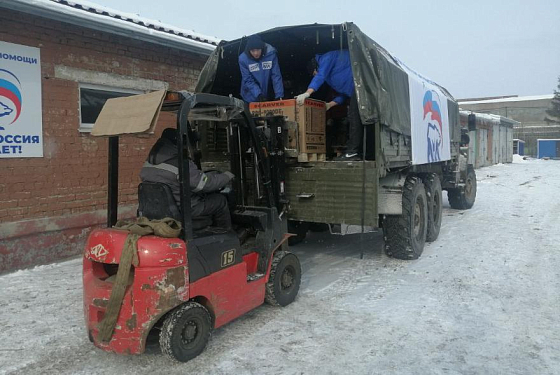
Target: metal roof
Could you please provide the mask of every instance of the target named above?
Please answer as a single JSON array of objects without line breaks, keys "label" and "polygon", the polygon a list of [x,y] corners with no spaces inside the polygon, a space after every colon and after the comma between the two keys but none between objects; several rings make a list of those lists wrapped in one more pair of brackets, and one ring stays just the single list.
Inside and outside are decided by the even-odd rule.
[{"label": "metal roof", "polygon": [[208,55],[213,51],[220,41],[218,38],[208,36],[189,30],[180,28],[142,17],[138,15],[119,11],[82,0],[0,0],[0,6],[5,8],[80,26],[166,46],[201,54]]},{"label": "metal roof", "polygon": [[553,98],[555,94],[545,94],[547,95],[531,96],[520,96],[494,99],[486,100],[468,101],[464,101],[458,100],[460,106],[461,105],[480,104],[493,103],[516,102],[525,101],[548,100]]},{"label": "metal roof", "polygon": [[[464,116],[468,116],[470,114],[474,114],[479,119],[483,119],[491,122],[500,123],[506,123],[511,126],[520,124],[520,122],[504,116],[487,113],[482,113],[464,109],[460,108],[460,114]],[[463,103],[459,103],[460,106]]]}]

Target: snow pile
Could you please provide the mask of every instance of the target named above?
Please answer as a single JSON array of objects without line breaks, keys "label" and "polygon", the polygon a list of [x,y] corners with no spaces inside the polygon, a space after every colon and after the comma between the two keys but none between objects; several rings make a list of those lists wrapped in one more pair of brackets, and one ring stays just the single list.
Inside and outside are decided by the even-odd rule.
[{"label": "snow pile", "polygon": [[513,163],[527,163],[528,161],[529,160],[524,160],[524,157],[526,156],[522,156],[518,154],[514,154],[513,157]]}]

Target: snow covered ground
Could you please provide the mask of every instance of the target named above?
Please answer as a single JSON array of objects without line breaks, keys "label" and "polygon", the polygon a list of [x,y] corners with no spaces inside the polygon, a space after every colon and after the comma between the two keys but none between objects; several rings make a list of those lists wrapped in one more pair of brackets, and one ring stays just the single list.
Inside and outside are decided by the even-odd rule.
[{"label": "snow covered ground", "polygon": [[478,170],[478,198],[472,210],[458,211],[446,207],[440,238],[427,246],[421,258],[415,262],[390,259],[382,253],[382,235],[376,233],[361,237],[339,237],[315,233],[303,244],[292,249],[301,259],[304,273],[299,298],[287,308],[275,308],[265,305],[214,332],[204,353],[187,364],[170,363],[153,344],[144,355],[129,357],[102,352],[88,342],[83,322],[81,287],[81,263],[79,259],[0,276],[0,373],[43,374],[47,373],[194,374],[560,374],[560,161],[524,161],[517,158],[515,164],[499,165]]}]

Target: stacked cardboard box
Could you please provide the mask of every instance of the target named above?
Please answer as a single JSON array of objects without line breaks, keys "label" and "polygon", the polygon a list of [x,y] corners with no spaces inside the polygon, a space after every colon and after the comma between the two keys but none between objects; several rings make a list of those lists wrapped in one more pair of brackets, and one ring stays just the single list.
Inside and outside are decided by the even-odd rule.
[{"label": "stacked cardboard box", "polygon": [[249,107],[252,115],[256,117],[261,117],[281,115],[285,117],[287,122],[294,122],[298,125],[293,128],[288,127],[288,144],[285,146],[289,149],[297,150],[297,156],[300,161],[324,160],[324,155],[326,152],[326,138],[325,134],[326,114],[326,107],[324,102],[316,100],[306,99],[303,105],[298,106],[295,99],[261,102],[250,103]]}]

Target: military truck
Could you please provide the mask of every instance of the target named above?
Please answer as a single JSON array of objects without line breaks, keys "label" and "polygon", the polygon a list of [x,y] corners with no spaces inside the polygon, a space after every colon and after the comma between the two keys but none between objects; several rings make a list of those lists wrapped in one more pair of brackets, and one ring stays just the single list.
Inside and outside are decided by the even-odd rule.
[{"label": "military truck", "polygon": [[[301,240],[309,228],[325,225],[342,234],[349,233],[358,225],[360,233],[369,228],[382,228],[384,233],[384,248],[387,255],[401,259],[416,259],[421,255],[426,241],[435,241],[439,235],[442,218],[442,190],[446,190],[450,206],[456,209],[468,209],[473,206],[476,195],[476,178],[474,169],[460,149],[461,135],[458,104],[446,89],[411,69],[366,35],[353,23],[328,25],[320,24],[276,28],[259,33],[262,39],[276,48],[283,79],[286,98],[291,98],[305,91],[312,77],[307,72],[306,63],[317,54],[339,49],[349,50],[355,88],[361,119],[364,126],[363,161],[330,161],[332,156],[341,149],[336,145],[347,124],[344,116],[331,116],[332,108],[327,114],[326,138],[327,160],[302,162],[296,158],[285,157],[285,170],[280,173],[285,179],[285,195],[288,209],[289,229],[297,235],[296,240]],[[237,57],[245,50],[246,37],[234,40],[221,42],[203,68],[195,91],[239,97],[241,79]],[[261,118],[261,127],[274,133],[280,119],[272,114],[269,119]],[[203,142],[215,144],[218,152],[219,129],[203,135]],[[327,101],[330,95],[328,87],[324,87],[311,98]],[[285,122],[281,127],[286,131],[290,126]],[[260,182],[255,178],[256,189]],[[227,153],[227,145],[221,151]]]}]

